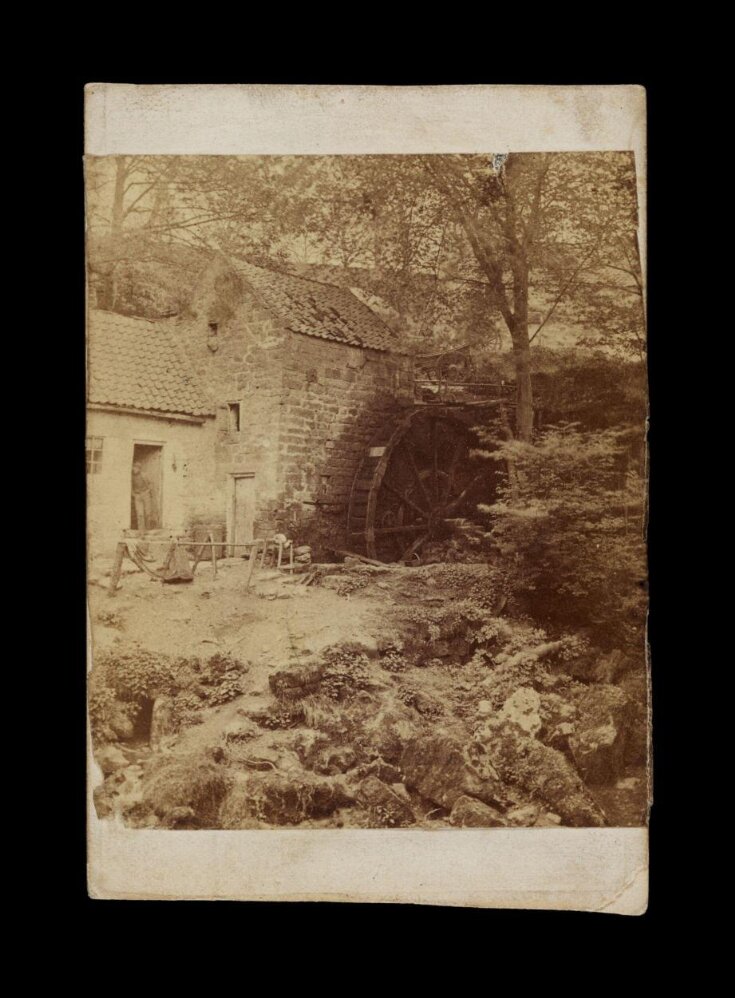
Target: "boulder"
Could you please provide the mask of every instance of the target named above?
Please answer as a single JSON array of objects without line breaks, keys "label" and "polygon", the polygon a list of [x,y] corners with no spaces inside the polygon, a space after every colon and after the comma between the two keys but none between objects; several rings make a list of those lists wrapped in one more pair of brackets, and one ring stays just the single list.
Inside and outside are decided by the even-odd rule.
[{"label": "boulder", "polygon": [[129,760],[125,754],[118,748],[114,745],[107,745],[95,751],[95,759],[105,777],[119,770],[126,768],[129,764]]},{"label": "boulder", "polygon": [[277,826],[298,824],[307,819],[326,817],[339,808],[354,803],[354,796],[349,793],[343,783],[334,779],[321,779],[305,774],[299,776],[276,773],[255,773],[234,785],[222,804],[220,810],[220,828],[231,829],[251,827],[254,820]]},{"label": "boulder", "polygon": [[299,699],[318,692],[324,673],[324,665],[317,663],[308,663],[277,671],[269,677],[269,685],[275,696],[283,700]]},{"label": "boulder", "polygon": [[401,772],[397,766],[387,763],[380,757],[361,767],[357,772],[362,779],[369,776],[374,776],[386,784],[392,784],[401,782],[402,776]]},{"label": "boulder", "polygon": [[404,747],[416,734],[416,724],[407,708],[388,707],[379,711],[364,723],[360,739],[361,748],[368,759],[380,758],[391,764],[398,764],[403,753]]},{"label": "boulder", "polygon": [[489,721],[477,732],[476,737],[484,743],[491,760],[501,779],[518,788],[533,800],[545,804],[549,810],[560,815],[565,824],[580,827],[602,826],[606,822],[603,814],[588,792],[578,774],[562,753],[545,745],[525,732],[515,723],[507,721],[501,724]]},{"label": "boulder", "polygon": [[541,810],[538,805],[530,804],[516,806],[508,810],[506,817],[508,824],[517,827],[530,827],[536,825],[540,816]]},{"label": "boulder", "polygon": [[500,811],[483,803],[475,798],[464,795],[456,799],[449,818],[451,824],[460,827],[506,827],[508,823]]},{"label": "boulder", "polygon": [[319,751],[312,763],[311,767],[315,772],[326,775],[334,775],[347,772],[355,766],[357,761],[356,752],[349,746],[341,746],[339,747],[328,747]]},{"label": "boulder", "polygon": [[449,734],[417,736],[408,742],[401,757],[400,766],[406,785],[426,798],[443,807],[451,809],[459,797],[465,795],[475,797],[486,803],[495,804],[504,800],[505,795],[498,781],[492,774],[484,774],[469,757],[463,745]]},{"label": "boulder", "polygon": [[114,703],[108,723],[109,727],[116,737],[121,741],[126,741],[131,740],[134,736],[135,730],[133,722],[130,718],[124,706],[119,703]]},{"label": "boulder", "polygon": [[356,796],[357,800],[369,812],[372,822],[379,827],[404,827],[415,823],[415,817],[408,803],[404,800],[390,787],[374,776],[369,776],[359,785]]},{"label": "boulder", "polygon": [[150,733],[150,744],[153,749],[159,748],[163,739],[177,732],[178,725],[173,697],[161,696],[154,701],[152,711]]},{"label": "boulder", "polygon": [[168,812],[162,822],[163,827],[173,829],[198,828],[198,824],[195,812],[191,807],[186,806],[184,807],[175,807]]},{"label": "boulder", "polygon": [[545,812],[540,814],[535,823],[535,827],[547,827],[551,828],[561,826],[562,820],[559,815],[552,812]]},{"label": "boulder", "polygon": [[192,808],[198,828],[217,828],[219,808],[231,785],[231,778],[226,768],[211,761],[202,754],[194,753],[189,755],[173,756],[154,756],[142,781],[142,800],[149,810],[165,821],[170,813],[179,808]]},{"label": "boulder", "polygon": [[632,713],[629,698],[619,687],[607,684],[591,686],[583,691],[577,700],[578,716],[574,732],[568,743],[576,768],[586,781],[593,784],[609,783],[622,775],[625,768],[626,748]]},{"label": "boulder", "polygon": [[625,753],[625,760],[627,765],[645,765],[647,761],[649,748],[648,711],[648,678],[644,668],[638,668],[627,673],[620,682],[620,686],[628,697],[630,702],[629,707],[628,728]]},{"label": "boulder", "polygon": [[533,737],[537,736],[543,726],[540,714],[541,706],[541,698],[538,692],[530,687],[520,687],[504,703],[502,708],[498,713],[497,718],[500,723],[507,722],[515,724],[525,733]]}]

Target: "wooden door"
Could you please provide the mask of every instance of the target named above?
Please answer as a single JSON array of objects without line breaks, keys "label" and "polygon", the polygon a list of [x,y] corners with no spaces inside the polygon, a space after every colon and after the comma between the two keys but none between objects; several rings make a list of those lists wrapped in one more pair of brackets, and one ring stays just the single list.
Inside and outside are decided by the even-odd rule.
[{"label": "wooden door", "polygon": [[[233,530],[232,540],[236,545],[253,540],[253,530],[255,514],[255,482],[254,475],[239,475],[234,478]],[[233,551],[233,555],[242,555],[247,553],[244,549],[240,548]]]}]

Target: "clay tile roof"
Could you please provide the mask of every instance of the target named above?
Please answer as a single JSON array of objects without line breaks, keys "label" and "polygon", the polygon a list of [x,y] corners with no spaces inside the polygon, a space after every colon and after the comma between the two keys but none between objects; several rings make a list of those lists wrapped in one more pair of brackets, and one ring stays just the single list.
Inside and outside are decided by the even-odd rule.
[{"label": "clay tile roof", "polygon": [[213,415],[213,407],[175,341],[161,323],[99,310],[90,310],[88,321],[88,402],[115,405],[155,412],[200,416]]},{"label": "clay tile roof", "polygon": [[376,350],[399,352],[397,336],[383,320],[348,289],[281,272],[240,263],[237,269],[252,287],[266,307],[275,314],[287,329],[294,332]]}]

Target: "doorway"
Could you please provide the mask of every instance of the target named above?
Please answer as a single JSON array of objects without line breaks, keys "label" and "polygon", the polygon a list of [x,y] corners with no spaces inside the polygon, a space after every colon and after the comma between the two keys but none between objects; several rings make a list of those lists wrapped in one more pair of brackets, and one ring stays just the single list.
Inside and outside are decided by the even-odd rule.
[{"label": "doorway", "polygon": [[132,465],[139,464],[141,473],[150,485],[150,498],[145,515],[146,523],[139,523],[136,508],[136,503],[132,493],[132,481],[131,484],[131,501],[130,520],[132,528],[138,530],[147,530],[160,529],[162,525],[162,470],[163,466],[162,455],[163,445],[134,444]]},{"label": "doorway", "polygon": [[[254,472],[233,475],[231,519],[231,528],[229,535],[232,544],[241,544],[253,540],[253,534],[255,514],[255,483]],[[230,556],[242,556],[248,553],[246,549],[232,547],[230,551]]]}]

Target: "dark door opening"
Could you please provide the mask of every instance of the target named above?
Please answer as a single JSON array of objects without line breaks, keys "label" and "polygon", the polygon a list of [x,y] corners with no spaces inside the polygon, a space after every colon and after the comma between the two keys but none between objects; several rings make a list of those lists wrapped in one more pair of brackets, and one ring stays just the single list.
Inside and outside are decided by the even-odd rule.
[{"label": "dark door opening", "polygon": [[162,525],[162,445],[134,444],[131,480],[131,528],[142,531],[160,529]]}]

